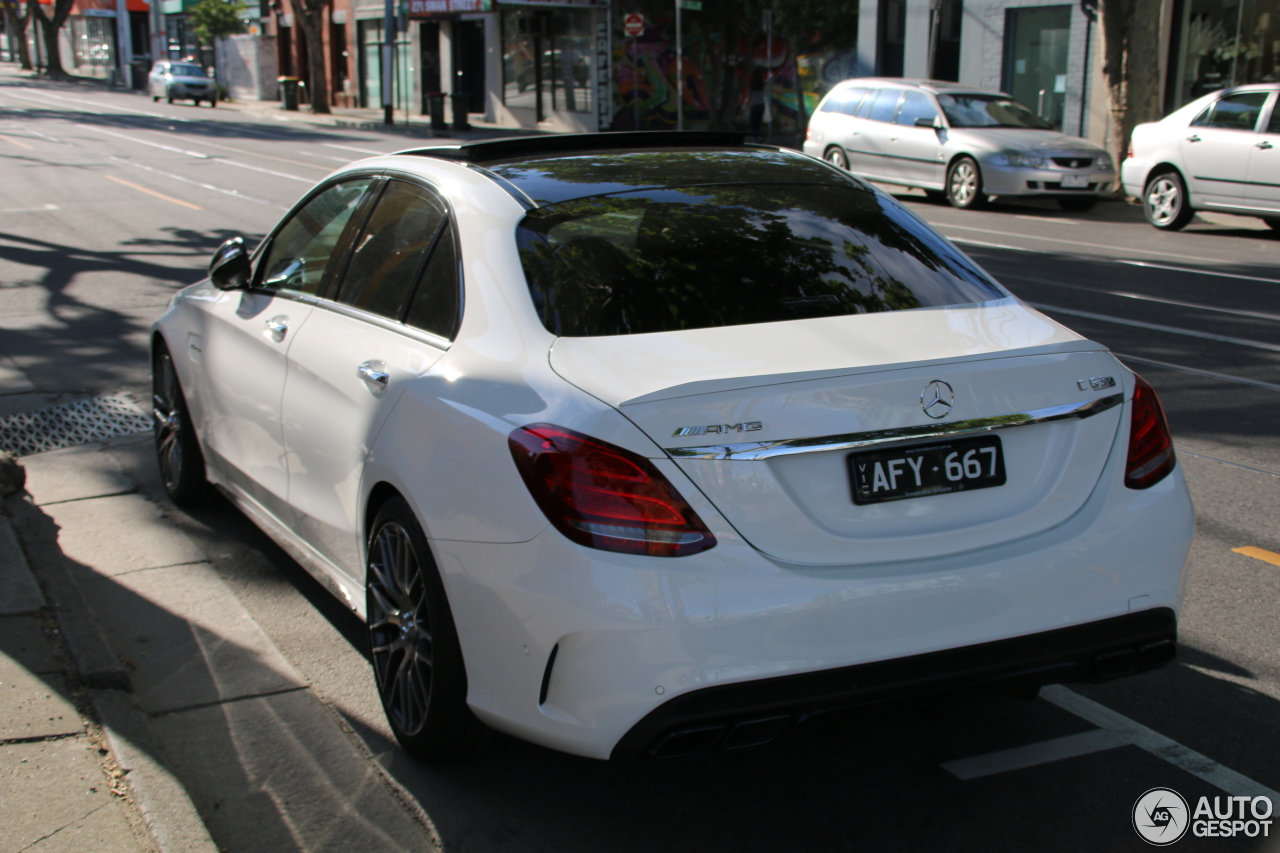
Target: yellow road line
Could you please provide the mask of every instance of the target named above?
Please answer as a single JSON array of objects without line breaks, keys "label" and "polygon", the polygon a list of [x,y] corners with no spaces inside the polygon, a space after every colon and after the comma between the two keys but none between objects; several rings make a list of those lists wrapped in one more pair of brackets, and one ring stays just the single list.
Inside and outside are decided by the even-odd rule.
[{"label": "yellow road line", "polygon": [[136,190],[172,203],[186,207],[195,210],[203,210],[203,208],[192,203],[165,195],[145,187],[111,175],[103,175],[108,179]]},{"label": "yellow road line", "polygon": [[1233,548],[1233,552],[1238,553],[1261,560],[1274,565],[1280,566],[1280,554],[1252,546],[1245,546],[1247,547]]},{"label": "yellow road line", "polygon": [[35,150],[33,146],[27,144],[7,136],[0,136],[1,139],[28,150]]}]

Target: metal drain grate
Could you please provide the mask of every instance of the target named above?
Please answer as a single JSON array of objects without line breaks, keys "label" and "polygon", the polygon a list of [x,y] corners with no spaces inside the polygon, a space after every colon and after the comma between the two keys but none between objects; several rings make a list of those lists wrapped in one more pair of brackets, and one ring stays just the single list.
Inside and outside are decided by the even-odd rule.
[{"label": "metal drain grate", "polygon": [[150,431],[153,423],[152,417],[142,411],[133,398],[125,394],[108,394],[71,402],[36,411],[16,414],[0,418],[0,448],[18,457],[55,449],[86,444],[118,436]]}]

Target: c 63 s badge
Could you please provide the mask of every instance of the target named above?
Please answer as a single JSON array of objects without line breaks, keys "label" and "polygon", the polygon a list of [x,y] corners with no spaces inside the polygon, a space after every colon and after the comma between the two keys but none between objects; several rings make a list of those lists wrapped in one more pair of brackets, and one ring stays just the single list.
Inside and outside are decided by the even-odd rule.
[{"label": "c 63 s badge", "polygon": [[744,422],[733,424],[716,424],[701,426],[689,426],[677,428],[673,433],[673,437],[688,436],[696,436],[712,434],[727,434],[732,431],[743,432],[757,431],[762,429],[762,422]]}]

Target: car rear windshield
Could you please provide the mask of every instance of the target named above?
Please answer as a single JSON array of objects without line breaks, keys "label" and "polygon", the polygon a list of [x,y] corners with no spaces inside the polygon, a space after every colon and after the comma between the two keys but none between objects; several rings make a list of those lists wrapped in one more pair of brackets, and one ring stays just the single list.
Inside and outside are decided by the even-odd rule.
[{"label": "car rear windshield", "polygon": [[1007,295],[975,265],[908,211],[881,194],[842,186],[803,184],[728,184],[638,191],[561,202],[531,211],[517,228],[520,258],[533,299],[546,329],[560,337],[607,336],[659,332],[976,303]]},{"label": "car rear windshield", "polygon": [[1028,107],[1006,96],[994,95],[949,93],[937,95],[938,101],[951,127],[1002,127],[1053,130],[1053,126],[1041,118]]}]

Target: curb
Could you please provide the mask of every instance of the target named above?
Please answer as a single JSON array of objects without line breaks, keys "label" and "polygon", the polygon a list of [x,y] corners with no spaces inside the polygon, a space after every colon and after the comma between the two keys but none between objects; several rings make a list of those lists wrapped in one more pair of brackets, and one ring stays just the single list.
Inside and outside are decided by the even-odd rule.
[{"label": "curb", "polygon": [[136,805],[161,853],[215,853],[219,851],[185,789],[157,756],[163,755],[149,718],[136,704],[128,671],[113,652],[95,614],[57,544],[57,526],[21,491],[4,500],[3,513],[10,521],[28,564],[38,575],[79,679],[88,689],[89,698]]}]

